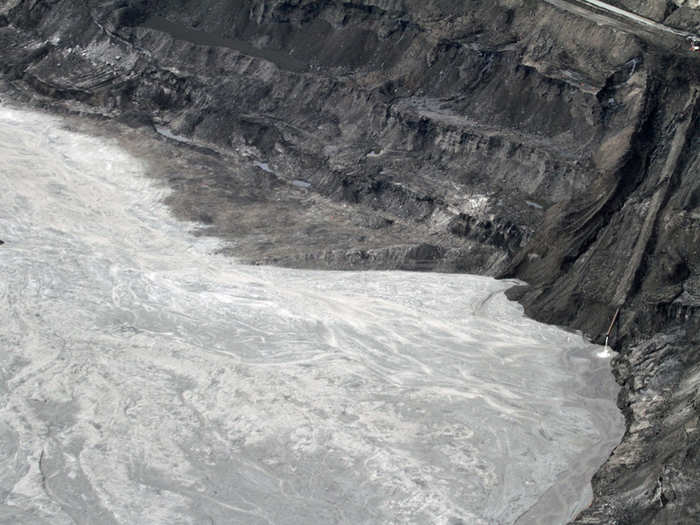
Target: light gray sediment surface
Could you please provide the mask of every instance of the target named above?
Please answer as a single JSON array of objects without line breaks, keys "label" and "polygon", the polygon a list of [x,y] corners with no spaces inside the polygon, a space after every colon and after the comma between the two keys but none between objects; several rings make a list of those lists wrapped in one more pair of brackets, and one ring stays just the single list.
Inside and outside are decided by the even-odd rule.
[{"label": "light gray sediment surface", "polygon": [[590,478],[622,436],[623,422],[614,402],[617,391],[606,359],[581,336],[530,320],[502,292],[514,283],[476,276],[395,272],[319,272],[239,265],[231,258],[213,254],[217,241],[193,237],[161,203],[167,192],[145,176],[142,164],[109,140],[69,132],[57,118],[0,106],[0,275],[0,524],[123,523],[243,523],[247,524],[370,523],[562,523],[591,501]]}]

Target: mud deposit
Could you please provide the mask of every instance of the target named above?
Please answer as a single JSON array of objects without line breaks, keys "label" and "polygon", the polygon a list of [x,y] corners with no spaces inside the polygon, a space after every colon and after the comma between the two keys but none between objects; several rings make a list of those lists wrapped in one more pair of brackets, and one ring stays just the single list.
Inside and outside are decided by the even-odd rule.
[{"label": "mud deposit", "polygon": [[142,164],[109,141],[68,132],[56,118],[1,107],[0,116],[0,237],[0,300],[0,523],[278,523],[506,523],[563,522],[591,501],[590,478],[621,437],[623,421],[613,402],[617,392],[606,360],[596,356],[599,348],[568,332],[530,320],[502,292],[513,283],[476,276],[395,272],[339,273],[245,266],[213,253],[216,241],[190,236],[187,224],[174,220],[161,203],[167,192],[144,176]]}]

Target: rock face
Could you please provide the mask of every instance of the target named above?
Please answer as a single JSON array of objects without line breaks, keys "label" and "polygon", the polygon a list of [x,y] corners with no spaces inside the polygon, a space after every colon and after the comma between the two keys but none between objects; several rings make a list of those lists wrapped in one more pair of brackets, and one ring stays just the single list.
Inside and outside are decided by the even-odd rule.
[{"label": "rock face", "polygon": [[[3,92],[17,99],[118,119],[151,135],[152,170],[169,181],[174,190],[169,202],[178,215],[202,223],[202,233],[230,239],[232,253],[251,261],[320,268],[392,268],[478,272],[523,278],[531,286],[511,291],[536,318],[577,328],[600,340],[617,308],[621,315],[610,340],[619,351],[615,372],[624,389],[619,401],[630,430],[594,480],[595,501],[577,523],[698,523],[700,480],[698,415],[700,268],[700,162],[698,140],[700,55],[689,52],[684,39],[597,11],[578,1],[308,0],[33,1],[6,0],[0,4],[0,68]],[[641,14],[669,22],[680,11],[666,2],[637,2]],[[177,155],[173,140],[189,150],[188,161]]]}]

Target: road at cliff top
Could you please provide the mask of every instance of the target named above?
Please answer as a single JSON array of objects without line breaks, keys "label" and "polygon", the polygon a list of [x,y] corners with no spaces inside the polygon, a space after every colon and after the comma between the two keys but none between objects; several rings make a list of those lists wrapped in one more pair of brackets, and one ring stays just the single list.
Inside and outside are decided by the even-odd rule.
[{"label": "road at cliff top", "polygon": [[[547,3],[595,22],[607,25],[612,25],[628,32],[636,33],[669,35],[685,39],[696,36],[692,33],[667,26],[623,9],[597,0],[543,0]],[[624,24],[621,22],[629,22]]]}]

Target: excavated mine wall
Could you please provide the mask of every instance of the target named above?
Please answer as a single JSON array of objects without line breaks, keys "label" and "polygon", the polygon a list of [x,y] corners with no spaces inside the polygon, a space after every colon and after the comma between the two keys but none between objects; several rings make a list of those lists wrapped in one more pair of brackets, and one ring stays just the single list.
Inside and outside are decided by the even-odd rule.
[{"label": "excavated mine wall", "polygon": [[[354,0],[201,0],[139,1],[5,0],[0,3],[0,67],[3,96],[57,110],[83,113],[124,122],[156,141],[177,141],[204,165],[201,178],[166,176],[174,190],[169,202],[177,216],[206,224],[203,233],[232,240],[234,254],[252,262],[323,268],[391,268],[471,272],[521,278],[530,285],[510,291],[535,318],[581,330],[600,342],[616,309],[620,312],[611,336],[616,377],[623,387],[619,402],[629,428],[623,440],[593,480],[595,500],[576,523],[697,523],[700,515],[699,345],[700,267],[700,164],[698,134],[700,55],[689,52],[684,41],[608,17],[569,9],[569,3],[526,0]],[[153,171],[172,172],[180,161],[165,154]]]}]

